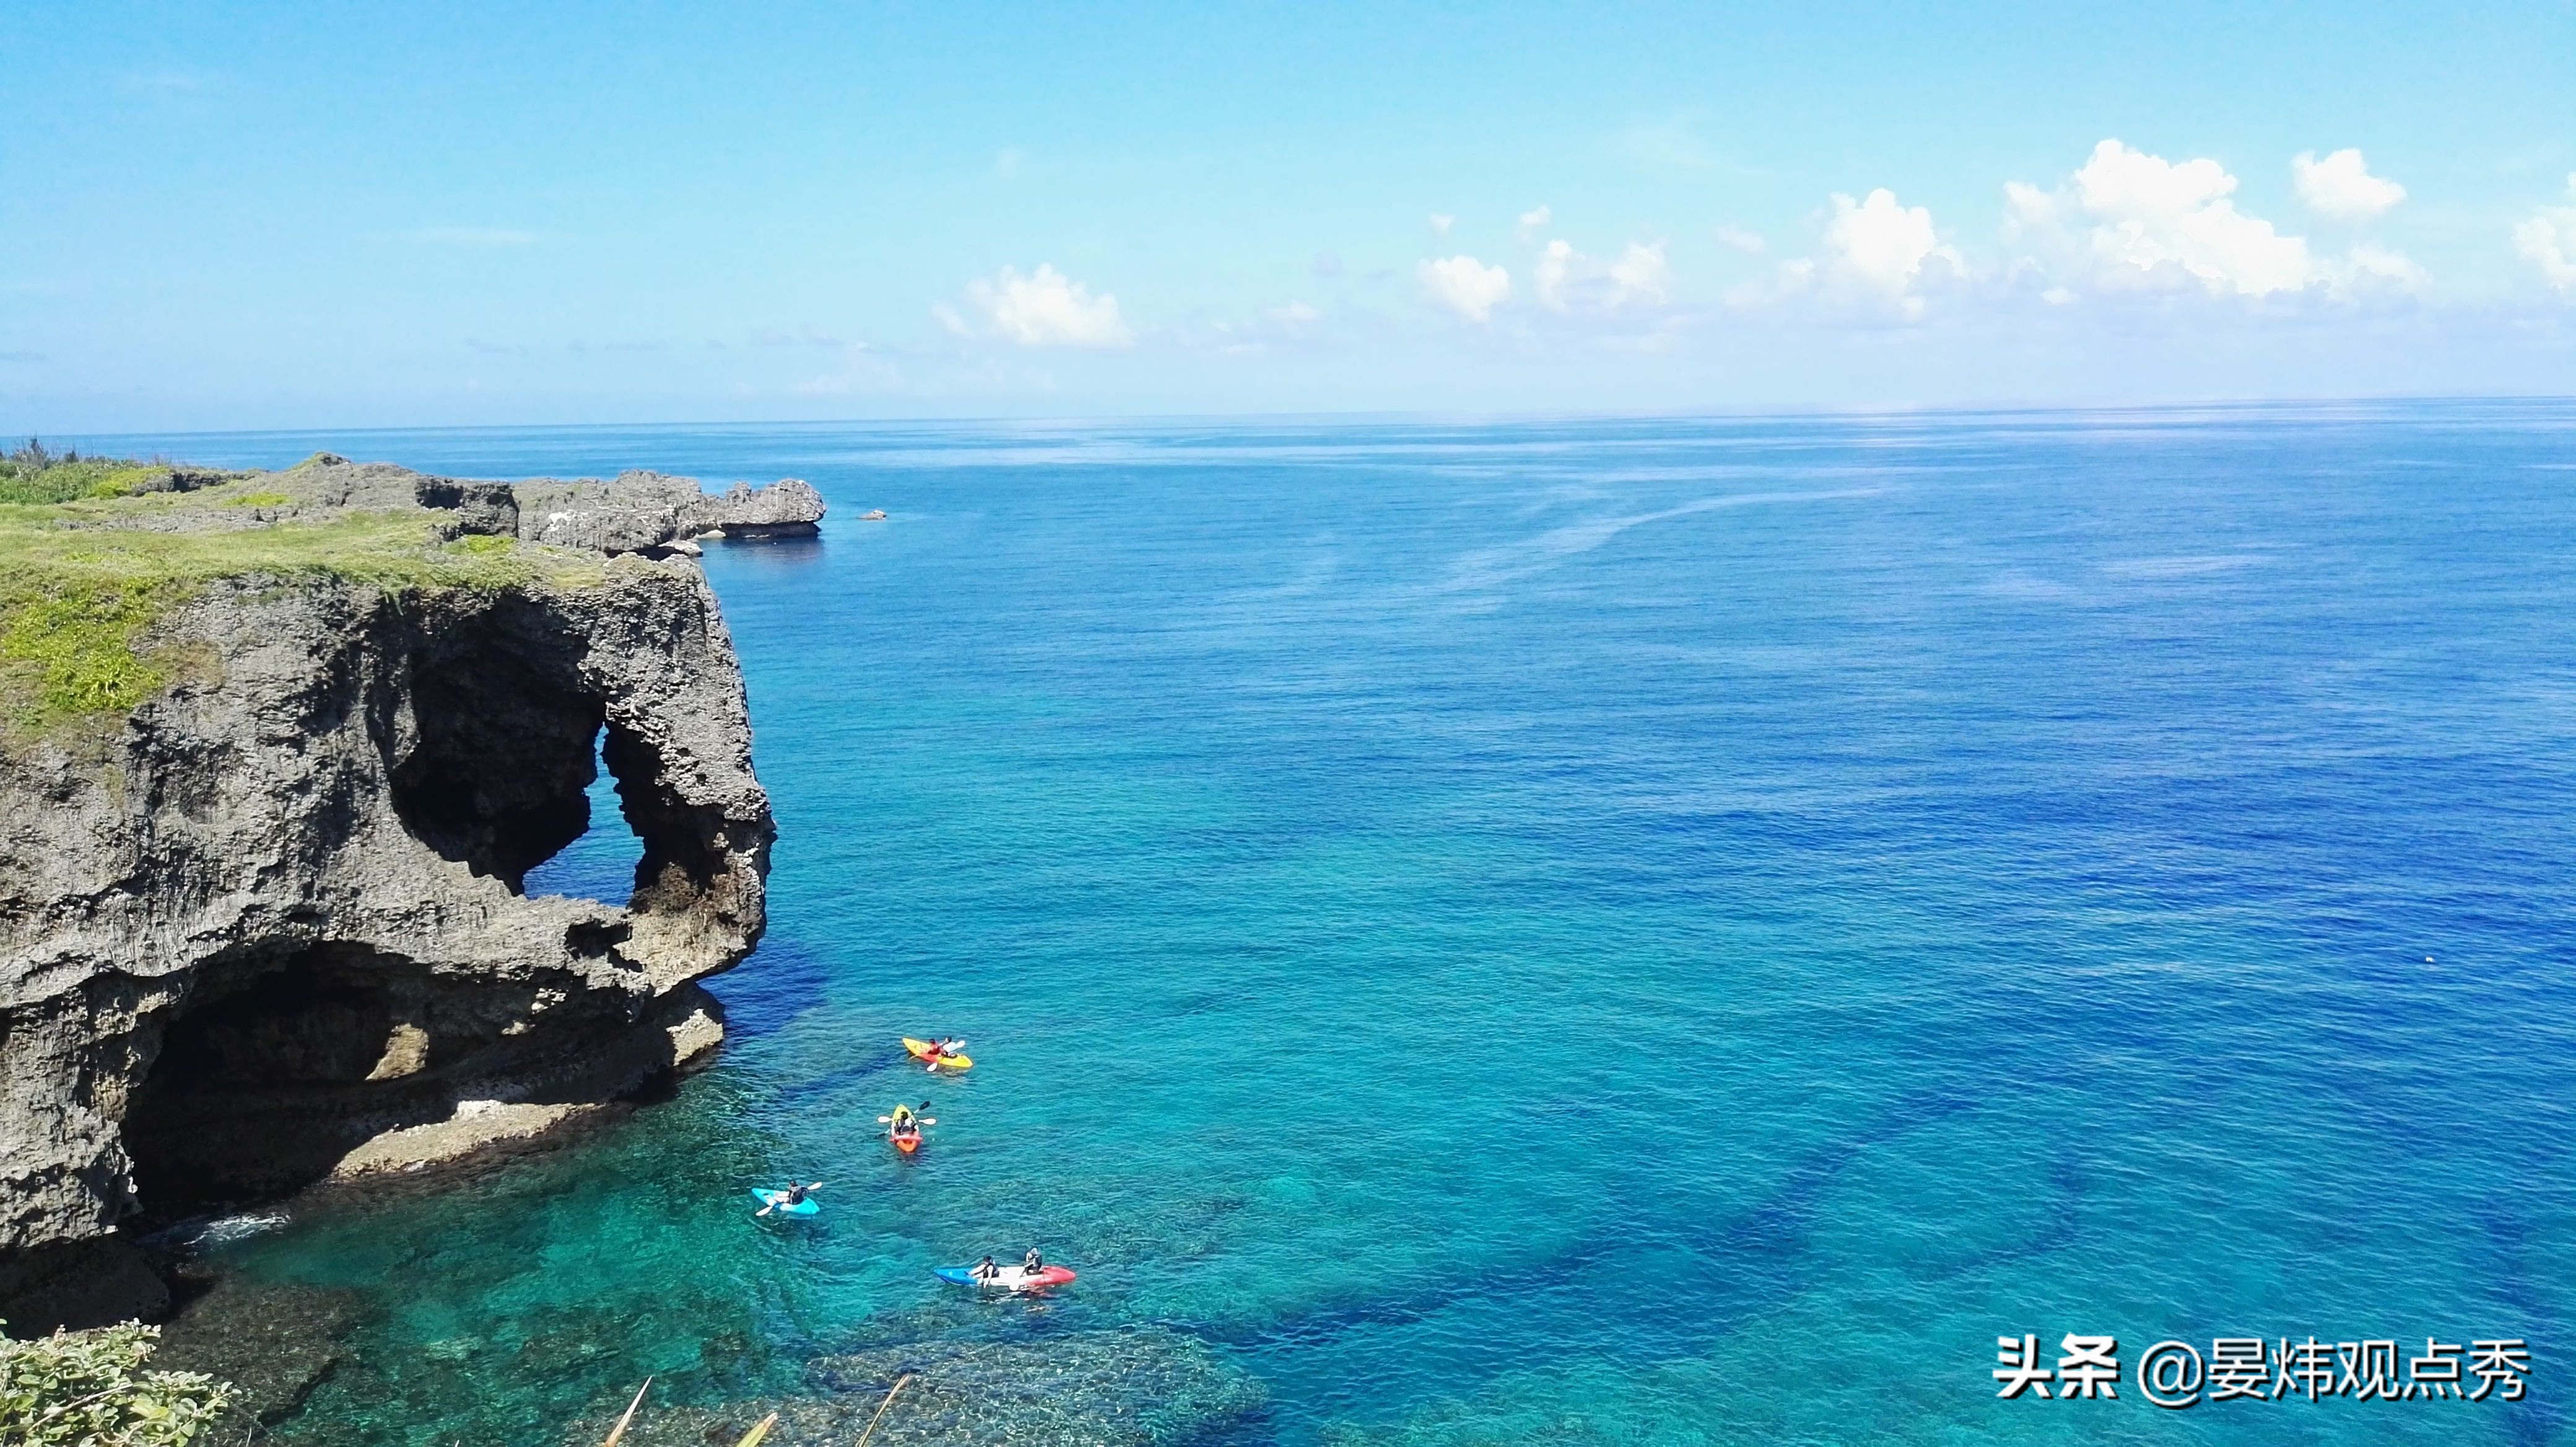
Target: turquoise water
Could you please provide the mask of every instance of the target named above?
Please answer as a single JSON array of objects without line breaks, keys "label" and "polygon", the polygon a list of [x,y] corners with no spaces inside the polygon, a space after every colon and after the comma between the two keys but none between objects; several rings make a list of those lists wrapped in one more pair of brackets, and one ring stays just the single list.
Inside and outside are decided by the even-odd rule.
[{"label": "turquoise water", "polygon": [[[489,476],[660,467],[716,479],[806,476],[836,507],[819,543],[712,547],[780,826],[768,941],[718,988],[733,1018],[721,1064],[582,1144],[439,1197],[324,1210],[228,1251],[250,1277],[362,1289],[373,1314],[289,1435],[344,1443],[550,1443],[657,1373],[656,1402],[711,1404],[798,1388],[810,1357],[958,1338],[1076,1346],[1120,1325],[1166,1325],[1258,1384],[1268,1405],[1208,1429],[1235,1444],[2563,1441],[2576,1271],[2576,890],[2576,406],[2468,403],[2190,412],[1471,424],[581,430],[152,439],[204,461],[282,463],[316,447]],[[1996,1401],[1996,1336],[2116,1333],[2125,1364],[2158,1337],[2528,1337],[2537,1365],[2524,1403],[2204,1403]],[[1051,1302],[986,1305],[940,1289],[927,1268],[1035,1245],[1083,1274]],[[744,1184],[822,1176],[825,1214],[792,1230],[749,1221]],[[617,894],[627,845],[607,831],[548,866],[551,887]],[[897,1035],[965,1034],[979,1068],[936,1083],[902,1062]],[[940,1122],[920,1160],[892,1159],[875,1117],[926,1096]]]}]

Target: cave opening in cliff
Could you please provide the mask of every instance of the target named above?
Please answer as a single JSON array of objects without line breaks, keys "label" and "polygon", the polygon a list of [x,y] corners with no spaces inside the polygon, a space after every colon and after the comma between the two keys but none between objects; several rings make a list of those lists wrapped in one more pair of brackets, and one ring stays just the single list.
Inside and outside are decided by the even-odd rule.
[{"label": "cave opening in cliff", "polygon": [[323,1178],[346,1152],[381,1130],[437,1109],[443,1100],[431,1084],[444,1057],[485,1044],[502,1026],[435,1016],[439,999],[429,973],[414,962],[353,946],[310,945],[237,951],[203,966],[183,999],[159,1025],[152,1066],[128,1102],[122,1133],[146,1213],[167,1219],[208,1205],[280,1196]]},{"label": "cave opening in cliff", "polygon": [[560,895],[624,906],[634,889],[646,847],[629,820],[621,795],[627,786],[602,756],[609,731],[604,725],[595,736],[593,774],[584,792],[586,815],[584,830],[526,872],[521,888],[529,896]]},{"label": "cave opening in cliff", "polygon": [[527,895],[559,894],[625,904],[645,849],[632,828],[633,801],[655,782],[620,756],[606,701],[583,672],[581,637],[565,621],[534,602],[504,601],[468,626],[444,630],[412,661],[405,709],[384,726],[395,808],[409,832],[440,854]]}]

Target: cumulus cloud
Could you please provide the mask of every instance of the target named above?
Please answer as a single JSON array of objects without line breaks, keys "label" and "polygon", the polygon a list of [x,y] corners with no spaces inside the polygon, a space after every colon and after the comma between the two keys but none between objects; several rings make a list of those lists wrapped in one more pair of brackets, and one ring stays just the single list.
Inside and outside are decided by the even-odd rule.
[{"label": "cumulus cloud", "polygon": [[[2280,233],[2271,222],[2236,209],[2238,179],[2212,158],[2177,163],[2106,138],[2065,182],[2050,191],[2018,181],[2006,184],[2005,240],[2025,250],[2012,270],[2044,279],[2048,302],[2071,302],[2086,291],[2112,292],[2175,287],[2249,299],[2308,293],[2344,298],[2422,290],[2431,280],[2422,267],[2398,251],[2364,242],[2339,255],[2320,255],[2303,236]],[[2343,151],[2319,160],[2304,154],[2294,161],[2304,200],[2321,212],[2338,205],[2344,217],[2360,218],[2365,205],[2384,211],[2404,196],[2403,187],[2369,174],[2358,151]]]},{"label": "cumulus cloud", "polygon": [[2106,138],[2065,185],[2051,192],[2020,182],[2007,183],[2007,237],[2078,253],[2066,258],[2109,285],[2146,283],[2187,276],[2214,292],[2256,297],[2304,288],[2317,277],[2304,238],[2279,234],[2271,223],[2239,212],[2231,199],[2239,181],[2214,160],[2203,158],[2177,164]]},{"label": "cumulus cloud", "polygon": [[1133,336],[1122,317],[1114,294],[1092,294],[1086,285],[1057,272],[1050,264],[1043,264],[1026,276],[1006,264],[991,278],[971,281],[964,292],[967,305],[980,315],[982,327],[970,326],[951,309],[938,308],[941,320],[959,333],[994,336],[1027,347],[1058,347],[1114,348],[1132,345]]},{"label": "cumulus cloud", "polygon": [[1460,254],[1443,259],[1421,261],[1417,271],[1428,296],[1472,322],[1489,322],[1493,308],[1509,296],[1512,287],[1507,269],[1498,264],[1487,266],[1471,255]]},{"label": "cumulus cloud", "polygon": [[[2513,237],[2517,252],[2536,266],[2547,283],[2563,294],[2576,296],[2576,204],[2561,207],[2543,207],[2515,227]],[[2569,201],[2576,203],[2576,172],[2568,177]]]},{"label": "cumulus cloud", "polygon": [[1964,269],[1958,251],[1941,243],[1927,207],[1902,207],[1890,189],[1878,188],[1860,202],[1839,192],[1831,197],[1832,213],[1825,230],[1825,243],[1833,263],[1843,273],[1872,290],[1901,299],[1913,287],[1928,262],[1938,258],[1954,269]]},{"label": "cumulus cloud", "polygon": [[1543,247],[1532,268],[1532,291],[1540,304],[1556,312],[1617,310],[1624,307],[1661,305],[1670,293],[1671,271],[1664,241],[1628,244],[1615,260],[1605,263],[1576,249],[1564,239],[1552,239]]},{"label": "cumulus cloud", "polygon": [[2303,203],[2316,214],[2338,221],[2357,222],[2373,219],[2398,205],[2408,194],[2402,184],[2370,174],[2360,149],[2347,147],[2318,160],[2313,152],[2303,151],[2292,159],[2295,190]]},{"label": "cumulus cloud", "polygon": [[1542,204],[1520,215],[1517,224],[1518,231],[1525,238],[1533,236],[1547,227],[1552,222],[1552,206]]},{"label": "cumulus cloud", "polygon": [[1651,244],[1631,243],[1624,248],[1620,257],[1609,266],[1608,274],[1613,286],[1615,303],[1622,304],[1633,301],[1660,305],[1668,298],[1671,270],[1664,241],[1659,240]]}]

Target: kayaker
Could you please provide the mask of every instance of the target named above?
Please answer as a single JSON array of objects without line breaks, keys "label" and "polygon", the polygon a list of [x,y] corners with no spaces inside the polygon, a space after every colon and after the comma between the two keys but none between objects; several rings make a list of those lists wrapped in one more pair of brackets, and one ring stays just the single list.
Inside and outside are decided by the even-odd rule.
[{"label": "kayaker", "polygon": [[1033,1276],[1042,1271],[1044,1265],[1040,1250],[1033,1248],[1026,1253],[1022,1267],[1023,1274]]},{"label": "kayaker", "polygon": [[1002,1272],[992,1256],[987,1255],[970,1271],[970,1275],[980,1281],[990,1282],[998,1279]]},{"label": "kayaker", "polygon": [[781,1204],[792,1207],[804,1203],[811,1191],[822,1183],[817,1182],[810,1185],[796,1183],[792,1179]]},{"label": "kayaker", "polygon": [[914,1122],[915,1116],[910,1105],[899,1103],[893,1109],[890,1117],[891,1133],[897,1135],[905,1134],[915,1128]]}]

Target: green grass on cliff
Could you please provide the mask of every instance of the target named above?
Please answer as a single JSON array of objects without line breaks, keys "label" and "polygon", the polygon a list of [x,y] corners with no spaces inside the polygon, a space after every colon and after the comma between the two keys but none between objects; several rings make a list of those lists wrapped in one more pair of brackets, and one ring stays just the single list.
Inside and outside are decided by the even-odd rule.
[{"label": "green grass on cliff", "polygon": [[141,490],[157,475],[169,471],[166,464],[97,457],[83,458],[75,451],[56,455],[32,438],[24,445],[0,457],[0,503],[29,504],[61,503],[77,499],[127,496]]},{"label": "green grass on cliff", "polygon": [[261,520],[257,512],[282,499],[254,477],[188,493],[100,496],[44,504],[0,502],[0,732],[21,737],[104,717],[120,717],[164,688],[190,664],[189,652],[155,626],[214,581],[231,578],[333,577],[398,590],[419,587],[497,588],[543,581],[574,587],[600,576],[600,560],[481,535],[443,541],[437,516],[416,512],[340,513],[317,520]]}]

